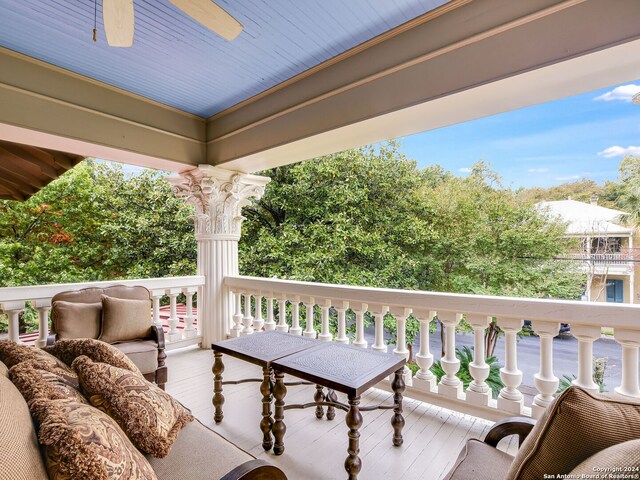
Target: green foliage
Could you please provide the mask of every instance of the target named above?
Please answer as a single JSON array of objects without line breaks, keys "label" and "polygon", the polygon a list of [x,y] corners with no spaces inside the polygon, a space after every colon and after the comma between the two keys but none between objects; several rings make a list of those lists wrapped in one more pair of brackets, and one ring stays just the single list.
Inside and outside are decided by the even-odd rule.
[{"label": "green foliage", "polygon": [[[466,346],[460,348],[456,348],[456,356],[460,361],[460,368],[456,375],[462,381],[464,390],[466,390],[473,379],[470,372],[469,366],[473,361],[473,349]],[[501,366],[497,362],[496,357],[492,356],[485,359],[490,368],[489,377],[485,380],[491,390],[494,397],[497,397],[500,391],[504,386],[499,374]],[[439,382],[442,377],[446,375],[439,360],[434,363],[430,369]]]}]

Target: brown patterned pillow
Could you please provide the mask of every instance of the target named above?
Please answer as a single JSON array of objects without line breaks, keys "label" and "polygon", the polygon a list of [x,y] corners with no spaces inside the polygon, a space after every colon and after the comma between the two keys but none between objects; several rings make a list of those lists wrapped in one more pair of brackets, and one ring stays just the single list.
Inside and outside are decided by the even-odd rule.
[{"label": "brown patterned pillow", "polygon": [[6,341],[0,341],[0,360],[9,368],[23,361],[35,360],[53,364],[68,369],[66,365],[57,358],[46,351],[42,349],[31,346],[23,345],[18,344],[12,341],[4,340]]},{"label": "brown patterned pillow", "polygon": [[109,344],[99,340],[93,339],[63,339],[57,341],[52,345],[44,348],[45,350],[64,362],[65,364],[70,366],[76,358],[82,355],[86,356],[96,362],[106,363],[110,365],[128,370],[137,374],[142,375],[137,366],[121,351]]},{"label": "brown patterned pillow", "polygon": [[127,434],[137,448],[158,458],[163,458],[168,454],[180,430],[195,418],[185,408],[169,395],[140,376],[129,371],[103,363],[95,363],[85,356],[81,356],[74,361],[72,366],[77,373],[82,387],[91,403],[114,418]]},{"label": "brown patterned pillow", "polygon": [[34,360],[19,363],[10,369],[9,374],[11,380],[21,393],[27,402],[29,403],[38,398],[53,399],[67,399],[82,403],[89,403],[78,390],[78,380],[76,375],[72,372],[68,375],[61,375],[52,368],[50,364]]},{"label": "brown patterned pillow", "polygon": [[35,399],[30,406],[31,412],[39,424],[38,438],[45,451],[46,466],[50,479],[57,480],[79,479],[106,480],[119,478],[135,480],[156,479],[156,475],[146,459],[131,443],[127,436],[109,416],[92,406],[66,400],[57,400]]}]

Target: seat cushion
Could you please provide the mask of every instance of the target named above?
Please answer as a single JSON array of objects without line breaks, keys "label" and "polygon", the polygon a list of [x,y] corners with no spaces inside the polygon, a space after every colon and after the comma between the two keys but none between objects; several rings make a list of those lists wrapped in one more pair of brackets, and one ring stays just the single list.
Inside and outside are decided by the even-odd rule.
[{"label": "seat cushion", "polygon": [[255,458],[249,454],[206,427],[196,420],[190,423],[184,427],[174,444],[169,455],[161,459],[155,458],[147,455],[147,459],[154,470],[159,480],[212,480],[219,479],[231,470],[241,464]]},{"label": "seat cushion", "polygon": [[125,354],[138,368],[143,374],[154,373],[158,367],[158,346],[156,342],[152,340],[145,340],[143,341],[134,341],[117,343],[112,345],[114,347]]},{"label": "seat cushion", "polygon": [[151,305],[149,299],[123,299],[102,295],[101,299],[102,303],[102,325],[99,339],[108,343],[148,338],[150,333],[151,325]]},{"label": "seat cushion", "polygon": [[44,480],[48,478],[42,459],[33,422],[26,403],[18,390],[6,376],[0,374],[0,446],[0,480]]},{"label": "seat cushion", "polygon": [[551,475],[568,474],[580,463],[593,455],[614,445],[630,440],[640,438],[640,405],[632,400],[624,397],[593,394],[576,387],[571,387],[563,392],[550,406],[523,443],[516,456],[508,474],[508,478],[517,479],[544,478],[544,474]]},{"label": "seat cushion", "polygon": [[9,372],[9,377],[28,403],[37,398],[62,399],[68,399],[82,403],[89,403],[78,389],[78,381],[77,376],[70,377],[66,375],[63,376],[50,369],[47,363],[32,360],[20,363],[11,368]]},{"label": "seat cushion", "polygon": [[54,331],[56,332],[56,339],[79,338],[97,338],[100,333],[102,309],[101,303],[80,303],[61,301],[57,301],[52,303],[51,317]]},{"label": "seat cushion", "polygon": [[[615,472],[615,474],[625,474],[637,477],[640,467],[640,439],[627,441],[607,448],[593,455],[585,460],[572,470],[571,473],[576,478],[589,478],[588,475],[593,475],[602,472]],[[619,470],[623,467],[629,470]],[[580,475],[585,475],[584,477],[580,477]]]},{"label": "seat cushion", "polygon": [[514,457],[504,452],[486,444],[476,439],[469,439],[460,454],[453,468],[443,480],[504,480]]},{"label": "seat cushion", "polygon": [[122,368],[141,374],[139,369],[134,362],[127,357],[120,349],[99,340],[91,339],[63,339],[54,343],[53,345],[45,347],[45,350],[53,355],[69,366],[70,366],[77,357],[83,355],[87,356],[93,361],[106,363],[117,367]]}]

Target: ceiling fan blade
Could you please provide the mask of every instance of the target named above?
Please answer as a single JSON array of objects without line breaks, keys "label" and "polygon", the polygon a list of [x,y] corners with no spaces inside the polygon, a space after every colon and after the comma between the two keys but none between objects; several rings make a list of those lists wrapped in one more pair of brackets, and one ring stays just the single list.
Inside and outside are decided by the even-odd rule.
[{"label": "ceiling fan blade", "polygon": [[171,3],[188,15],[217,34],[230,41],[236,38],[244,27],[233,17],[215,3],[210,0],[170,0]]},{"label": "ceiling fan blade", "polygon": [[133,43],[134,31],[134,11],[133,0],[103,0],[102,6],[104,26],[108,44],[113,47],[131,47]]}]

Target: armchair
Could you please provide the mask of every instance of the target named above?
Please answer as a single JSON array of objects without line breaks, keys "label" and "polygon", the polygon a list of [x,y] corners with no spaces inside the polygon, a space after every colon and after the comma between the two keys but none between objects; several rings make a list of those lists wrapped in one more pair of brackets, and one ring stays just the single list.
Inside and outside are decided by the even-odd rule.
[{"label": "armchair", "polygon": [[[112,333],[109,338],[103,337],[106,341],[126,354],[142,372],[147,380],[154,382],[163,390],[167,381],[167,374],[164,332],[162,328],[151,324],[150,311],[150,293],[145,287],[117,285],[103,288],[87,288],[79,290],[58,293],[52,299],[52,326],[51,333],[46,343],[51,346],[56,340],[75,338],[89,338],[100,339],[103,334],[103,320],[102,296],[126,300],[149,300],[148,328],[144,326],[134,338],[129,335],[124,335],[120,341],[117,335],[118,330],[126,330],[127,325],[115,329],[115,337]],[[123,317],[122,322],[128,321]]]}]

